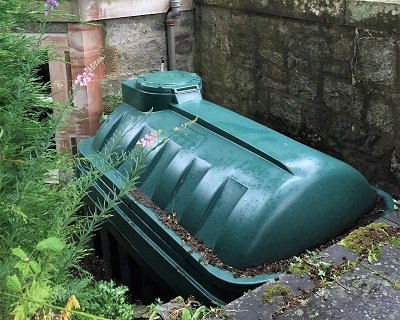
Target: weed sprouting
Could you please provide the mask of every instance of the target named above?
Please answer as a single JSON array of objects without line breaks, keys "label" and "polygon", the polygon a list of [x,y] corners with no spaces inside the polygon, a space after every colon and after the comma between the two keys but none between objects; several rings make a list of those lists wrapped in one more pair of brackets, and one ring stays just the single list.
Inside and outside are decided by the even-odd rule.
[{"label": "weed sprouting", "polygon": [[226,319],[226,314],[223,308],[217,307],[207,307],[197,302],[192,296],[185,300],[183,297],[179,296],[170,301],[171,308],[166,308],[166,305],[163,305],[162,301],[158,299],[152,304],[149,307],[148,320],[158,320],[167,318],[173,320],[196,320],[216,318],[221,319]]},{"label": "weed sprouting", "polygon": [[295,257],[295,261],[289,265],[289,271],[295,274],[306,273],[313,277],[318,279],[322,284],[327,284],[333,281],[333,277],[335,268],[332,264],[326,262],[321,259],[321,253],[316,250],[314,251],[308,251],[300,257]]},{"label": "weed sprouting", "polygon": [[400,290],[400,281],[395,281],[392,283],[392,287],[396,290]]}]

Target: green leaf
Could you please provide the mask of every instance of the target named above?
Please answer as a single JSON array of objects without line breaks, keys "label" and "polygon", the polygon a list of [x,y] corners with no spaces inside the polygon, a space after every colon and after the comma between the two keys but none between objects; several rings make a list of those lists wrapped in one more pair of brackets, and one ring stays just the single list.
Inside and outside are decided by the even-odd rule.
[{"label": "green leaf", "polygon": [[19,305],[15,307],[11,314],[14,315],[13,320],[26,320],[27,318],[27,314],[26,314],[24,305]]},{"label": "green leaf", "polygon": [[27,292],[28,297],[32,299],[33,300],[40,302],[44,302],[49,297],[51,293],[51,289],[49,286],[37,281],[33,280],[29,289]]},{"label": "green leaf", "polygon": [[41,272],[41,267],[39,263],[35,261],[29,261],[29,265],[32,270],[35,274],[37,274]]},{"label": "green leaf", "polygon": [[8,276],[7,279],[6,284],[6,288],[12,292],[18,293],[21,292],[22,287],[20,281],[16,275],[12,275],[14,276]]},{"label": "green leaf", "polygon": [[18,247],[19,248],[13,248],[11,249],[12,255],[16,256],[22,259],[26,259],[27,257],[27,253],[26,255],[25,251]]},{"label": "green leaf", "polygon": [[181,319],[184,320],[191,320],[191,313],[189,309],[190,308],[186,308],[182,309]]},{"label": "green leaf", "polygon": [[36,249],[39,251],[43,251],[47,250],[55,252],[60,252],[64,249],[66,245],[64,241],[58,238],[54,237],[50,237],[41,241],[36,245]]},{"label": "green leaf", "polygon": [[207,312],[207,308],[203,305],[203,306],[198,307],[192,317],[193,320],[197,320],[202,318],[203,315]]},{"label": "green leaf", "polygon": [[30,268],[28,262],[20,261],[18,261],[15,265],[14,267],[20,271],[22,276],[22,278],[26,278],[30,272]]},{"label": "green leaf", "polygon": [[153,310],[150,316],[149,315],[149,320],[157,320],[161,319],[159,315],[158,314],[157,310]]}]

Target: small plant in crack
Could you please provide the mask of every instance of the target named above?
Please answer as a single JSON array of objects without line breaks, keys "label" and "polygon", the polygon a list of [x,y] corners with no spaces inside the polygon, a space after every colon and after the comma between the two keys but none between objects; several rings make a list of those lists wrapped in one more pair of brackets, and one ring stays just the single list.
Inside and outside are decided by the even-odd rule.
[{"label": "small plant in crack", "polygon": [[[225,310],[219,307],[213,307],[209,308],[197,302],[192,296],[185,300],[182,296],[178,296],[165,305],[163,305],[162,301],[158,299],[152,304],[149,307],[149,313],[148,320],[155,320],[164,319],[166,318],[172,320],[197,320],[214,318],[221,319],[226,319]],[[169,305],[169,307],[165,307]]]},{"label": "small plant in crack", "polygon": [[400,281],[395,281],[392,283],[392,287],[396,290],[400,290]]},{"label": "small plant in crack", "polygon": [[299,257],[295,257],[294,262],[289,265],[289,271],[294,274],[305,273],[309,274],[313,279],[317,279],[322,285],[326,285],[334,281],[335,267],[331,264],[321,260],[321,253],[316,250],[314,251],[308,251],[303,255]]}]

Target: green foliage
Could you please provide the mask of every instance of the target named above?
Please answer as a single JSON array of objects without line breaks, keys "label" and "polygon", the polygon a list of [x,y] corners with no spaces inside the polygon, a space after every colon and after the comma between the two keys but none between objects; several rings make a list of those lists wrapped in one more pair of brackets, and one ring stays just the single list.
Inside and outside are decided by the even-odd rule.
[{"label": "green foliage", "polygon": [[186,300],[179,296],[174,299],[170,301],[171,307],[172,308],[166,309],[161,300],[157,299],[154,303],[149,306],[150,312],[149,310],[148,320],[159,320],[165,318],[165,317],[172,320],[198,320],[215,318],[222,319],[226,319],[225,311],[221,308],[217,307],[207,307],[194,300],[192,296]]},{"label": "green foliage", "polygon": [[[39,116],[48,113],[50,105],[43,98],[47,84],[38,84],[36,72],[41,65],[47,62],[51,54],[48,49],[42,49],[40,45],[42,37],[26,36],[22,30],[24,24],[37,22],[43,5],[42,1],[29,1],[9,0],[0,2],[0,80],[2,84],[0,88],[0,256],[0,293],[16,294],[18,298],[10,296],[1,296],[0,319],[7,319],[10,312],[15,319],[26,319],[27,315],[36,312],[41,305],[28,300],[32,297],[37,301],[45,301],[51,295],[51,280],[57,269],[52,269],[56,264],[56,257],[62,250],[59,243],[64,243],[64,237],[60,237],[54,232],[51,218],[60,212],[59,205],[61,198],[57,187],[44,183],[45,175],[49,169],[58,168],[64,156],[56,154],[52,148],[52,138],[57,127],[57,120],[51,117],[39,122]],[[39,241],[47,238],[51,235],[60,241],[52,248],[59,252],[45,252],[47,247],[54,242],[50,240],[39,245]]]},{"label": "green foliage", "polygon": [[6,282],[6,288],[10,291],[14,293],[20,293],[22,288],[21,284],[17,276],[15,275],[11,276],[8,276]]},{"label": "green foliage", "polygon": [[395,246],[400,246],[400,238],[396,236],[393,236],[388,242],[388,244]]},{"label": "green foliage", "polygon": [[[25,24],[40,22],[44,12],[43,1],[0,0],[0,80],[2,84],[0,88],[0,301],[0,319],[26,319],[32,317],[41,309],[49,307],[64,310],[50,304],[56,300],[60,287],[69,287],[71,278],[68,272],[88,251],[88,243],[92,234],[108,216],[109,209],[119,201],[121,193],[111,195],[112,200],[110,204],[96,209],[87,216],[80,215],[83,197],[87,195],[93,182],[107,169],[107,164],[98,170],[92,170],[87,176],[79,178],[73,177],[68,181],[62,181],[61,177],[73,169],[77,160],[68,154],[57,153],[54,144],[54,137],[61,127],[64,119],[72,109],[69,104],[61,105],[50,103],[46,91],[49,84],[40,84],[36,71],[54,56],[50,49],[40,47],[44,36],[27,36],[23,30]],[[56,183],[48,183],[50,172],[59,172]],[[137,177],[127,180],[126,187],[120,192],[126,192],[126,188],[131,188]],[[39,28],[43,33],[46,24],[42,23]],[[63,306],[66,301],[59,301]]]},{"label": "green foliage", "polygon": [[[134,309],[127,301],[126,295],[128,291],[127,286],[116,286],[113,281],[105,282],[107,281],[102,281],[98,282],[92,283],[77,294],[76,296],[81,305],[81,309],[87,313],[96,314],[100,316],[116,320],[129,320],[133,319],[134,313]],[[76,319],[84,319],[78,316]]]},{"label": "green foliage", "polygon": [[0,3],[1,20],[0,21],[0,28],[8,29],[16,26],[20,27],[27,23],[37,22],[41,20],[41,18],[38,13],[44,12],[43,7],[43,2],[36,0],[29,1],[17,0],[2,0]]},{"label": "green foliage", "polygon": [[294,262],[291,262],[289,266],[289,269],[290,273],[295,274],[302,274],[307,273],[310,271],[310,267],[308,264],[304,263],[303,264],[303,259],[300,257],[296,256],[295,258],[294,256]]},{"label": "green foliage", "polygon": [[49,270],[56,265],[54,260],[58,259],[58,255],[65,249],[65,243],[61,240],[54,237],[50,237],[41,241],[36,245],[34,250],[28,255],[24,250],[19,247],[11,249],[11,255],[16,257],[14,267],[16,273],[11,276],[7,276],[6,287],[9,293],[18,294],[18,300],[14,302],[15,306],[11,313],[16,318],[25,318],[30,314],[34,314],[42,306],[41,303],[45,303],[51,295],[52,289],[49,274]]},{"label": "green foliage", "polygon": [[373,263],[377,261],[378,261],[381,256],[381,251],[380,253],[381,246],[379,245],[373,245],[372,247],[367,249],[368,251],[367,255],[367,259],[369,263]]},{"label": "green foliage", "polygon": [[331,264],[321,260],[321,253],[316,250],[314,251],[308,251],[300,257],[295,257],[295,261],[289,265],[289,270],[293,273],[308,273],[312,277],[316,279],[323,285],[327,285],[333,281],[341,268],[336,268]]},{"label": "green foliage", "polygon": [[148,316],[147,316],[149,320],[157,320],[161,319],[160,314],[162,312],[163,308],[162,305],[163,303],[158,297],[153,304],[149,305],[149,312]]},{"label": "green foliage", "polygon": [[272,304],[275,302],[277,296],[287,296],[291,294],[291,290],[287,287],[286,286],[277,284],[278,285],[275,285],[265,286],[263,296],[263,300],[265,303]]},{"label": "green foliage", "polygon": [[54,237],[50,237],[41,241],[36,245],[35,249],[39,251],[51,251],[57,253],[61,252],[65,247],[66,245],[64,241]]}]

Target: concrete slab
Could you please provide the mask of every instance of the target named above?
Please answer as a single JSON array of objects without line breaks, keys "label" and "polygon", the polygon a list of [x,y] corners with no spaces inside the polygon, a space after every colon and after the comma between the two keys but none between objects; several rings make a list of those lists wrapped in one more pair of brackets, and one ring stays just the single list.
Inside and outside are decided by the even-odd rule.
[{"label": "concrete slab", "polygon": [[[266,287],[279,284],[288,287],[294,295],[299,296],[305,293],[309,293],[306,297],[302,296],[299,300],[299,304],[276,318],[281,320],[308,319],[328,320],[335,319],[347,320],[382,319],[389,320],[400,319],[400,290],[395,290],[396,285],[400,284],[400,246],[386,245],[381,249],[381,256],[377,262],[371,264],[364,260],[353,269],[340,276],[329,288],[321,288],[314,293],[315,285],[308,275],[301,275],[285,274],[276,279],[262,286],[227,305],[226,309],[230,312],[228,319],[243,320],[264,319],[271,319],[285,302],[283,297],[278,296],[272,304],[264,303],[263,296]],[[322,255],[323,261],[338,265],[348,260],[355,261],[358,256],[342,246],[335,244],[324,251]],[[395,223],[391,221],[398,218],[400,223],[400,217],[394,216],[388,222]]]},{"label": "concrete slab", "polygon": [[399,212],[394,211],[384,216],[384,218],[390,221],[391,221],[399,226],[400,226],[400,212]]},{"label": "concrete slab", "polygon": [[389,291],[394,291],[390,283],[379,276],[375,274],[373,270],[369,270],[362,266],[358,266],[358,267],[340,277],[334,285],[328,290],[328,294],[326,300],[339,309],[347,312],[352,311],[354,307],[366,300],[371,301],[371,304],[378,302],[381,296],[387,296]]},{"label": "concrete slab", "polygon": [[366,261],[362,261],[362,265],[376,272],[381,276],[391,282],[400,281],[400,246],[386,245],[381,249],[381,258],[376,262],[371,264]]},{"label": "concrete slab", "polygon": [[229,304],[225,306],[225,309],[229,315],[229,319],[236,320],[261,319],[269,319],[278,307],[279,304],[283,301],[283,297],[277,297],[275,303],[271,304],[268,304],[263,301],[262,296],[264,292],[264,285],[254,290],[247,293],[238,299]]},{"label": "concrete slab", "polygon": [[277,317],[277,319],[282,320],[312,319],[327,320],[336,319],[351,320],[348,318],[343,310],[339,310],[331,305],[331,304],[326,302],[324,298],[314,295],[304,304],[299,306],[292,310],[288,311],[282,315]]},{"label": "concrete slab", "polygon": [[[361,319],[399,319],[398,311],[400,304],[400,291],[394,289],[389,281],[382,278],[379,273],[384,271],[388,273],[393,272],[398,273],[398,270],[395,271],[389,264],[383,263],[374,265],[377,271],[367,268],[362,265],[347,273],[340,277],[336,283],[331,288],[325,289],[321,289],[302,305],[286,312],[277,319],[348,319],[358,320]],[[391,258],[398,259],[395,253],[400,252],[400,248],[392,248],[392,246],[386,246],[382,256],[384,261]]]},{"label": "concrete slab", "polygon": [[346,262],[347,261],[354,261],[358,258],[357,254],[342,246],[338,244],[334,244],[326,249],[322,254],[321,260],[328,263],[335,265],[340,265]]},{"label": "concrete slab", "polygon": [[351,310],[349,310],[348,317],[353,320],[366,319],[375,319],[396,320],[400,317],[399,310],[400,302],[399,297],[384,297],[379,298],[379,302],[372,300],[372,301],[367,299],[362,302]]},{"label": "concrete slab", "polygon": [[280,285],[288,287],[293,294],[297,296],[305,292],[311,293],[315,286],[312,280],[308,276],[298,275],[284,274],[275,281],[271,281],[256,289],[247,293],[238,299],[225,306],[225,310],[229,313],[229,319],[236,320],[263,319],[269,319],[275,312],[282,305],[284,301],[283,297],[277,295],[274,299],[275,301],[271,304],[265,302],[263,296],[266,287]]}]

